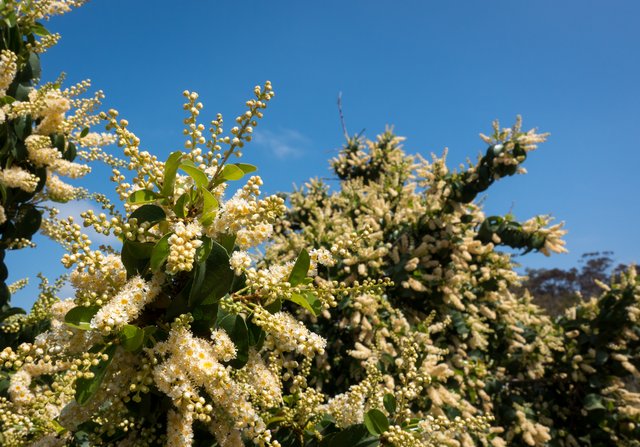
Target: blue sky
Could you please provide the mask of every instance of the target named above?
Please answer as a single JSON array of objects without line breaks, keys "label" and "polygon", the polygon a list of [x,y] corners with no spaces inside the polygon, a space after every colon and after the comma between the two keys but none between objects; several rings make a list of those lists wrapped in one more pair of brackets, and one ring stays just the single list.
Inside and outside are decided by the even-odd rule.
[{"label": "blue sky", "polygon": [[[582,252],[612,249],[620,262],[637,261],[640,247],[638,185],[640,158],[640,26],[640,3],[634,0],[498,1],[280,1],[180,0],[93,0],[83,7],[47,23],[49,30],[63,34],[60,44],[45,55],[43,62],[45,81],[65,70],[69,83],[88,78],[108,95],[104,105],[118,109],[141,139],[145,148],[162,157],[181,147],[182,90],[198,90],[205,105],[203,119],[222,111],[228,124],[241,112],[255,85],[271,79],[277,94],[256,132],[256,141],[245,149],[245,161],[258,165],[268,192],[285,191],[313,176],[329,177],[327,160],[336,153],[343,140],[336,104],[337,93],[342,92],[347,129],[373,137],[390,124],[406,139],[405,147],[409,152],[427,154],[448,147],[451,167],[485,149],[476,134],[489,131],[491,121],[497,117],[506,126],[520,113],[525,126],[551,132],[551,139],[527,160],[528,175],[505,179],[487,192],[486,213],[514,212],[520,220],[545,212],[566,223],[569,254],[549,259],[537,254],[519,258],[525,266],[573,266]],[[38,270],[52,275],[63,271],[57,260],[62,252],[49,242],[40,240],[42,251],[30,250],[8,254],[12,280],[29,274],[34,283]],[[32,287],[15,297],[14,303],[25,306],[34,299]],[[90,188],[105,190],[103,177],[90,181]]]}]

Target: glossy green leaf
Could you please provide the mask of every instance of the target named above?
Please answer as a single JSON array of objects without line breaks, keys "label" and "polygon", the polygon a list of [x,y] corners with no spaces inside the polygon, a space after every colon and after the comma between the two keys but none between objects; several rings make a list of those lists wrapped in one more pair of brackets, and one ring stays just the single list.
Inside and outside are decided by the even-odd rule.
[{"label": "glossy green leaf", "polygon": [[148,265],[150,256],[154,246],[153,244],[144,244],[127,240],[123,244],[121,251],[121,259],[129,276],[131,276],[144,273]]},{"label": "glossy green leaf", "polygon": [[134,193],[130,194],[127,200],[130,203],[145,203],[152,202],[156,200],[160,197],[157,193],[146,189],[142,189],[132,192]]},{"label": "glossy green leaf", "polygon": [[58,435],[65,433],[67,430],[66,428],[59,424],[59,423],[56,419],[52,419],[51,422],[51,424]]},{"label": "glossy green leaf", "polygon": [[209,181],[207,175],[190,160],[180,162],[179,168],[188,174],[194,181],[196,185],[203,188],[207,188]]},{"label": "glossy green leaf", "polygon": [[250,320],[246,321],[249,337],[249,345],[253,347],[258,351],[262,348],[266,335],[265,331]]},{"label": "glossy green leaf", "polygon": [[31,26],[31,32],[32,32],[36,35],[41,36],[41,37],[50,35],[50,32],[45,28],[43,24],[36,22]]},{"label": "glossy green leaf", "polygon": [[584,400],[584,408],[589,411],[602,410],[606,410],[606,408],[603,404],[603,397],[598,394],[588,394]]},{"label": "glossy green leaf", "polygon": [[245,163],[236,163],[235,166],[236,166],[242,170],[244,174],[248,174],[257,171],[257,167],[253,165]]},{"label": "glossy green leaf", "polygon": [[224,247],[213,240],[211,251],[206,261],[200,263],[195,266],[194,271],[193,281],[189,296],[189,306],[193,306],[201,302],[206,298],[210,296],[217,300],[230,292],[233,282],[235,276],[229,265],[229,256]]},{"label": "glossy green leaf", "polygon": [[210,330],[215,328],[218,314],[218,300],[213,298],[214,297],[210,296],[191,309],[191,314],[194,320],[191,324],[191,327],[194,333],[209,333]]},{"label": "glossy green leaf", "polygon": [[186,216],[188,204],[189,204],[191,200],[191,196],[190,192],[185,192],[179,197],[174,206],[173,210],[177,217],[182,218]]},{"label": "glossy green leaf", "polygon": [[120,332],[121,343],[124,349],[131,352],[138,350],[143,344],[145,336],[145,331],[142,329],[134,325],[126,324]]},{"label": "glossy green leaf", "polygon": [[78,306],[69,310],[65,316],[65,322],[68,326],[83,330],[87,330],[91,329],[90,324],[91,319],[93,318],[100,308],[100,306]]},{"label": "glossy green leaf", "polygon": [[77,155],[77,149],[74,143],[69,141],[66,147],[66,150],[64,151],[63,158],[64,159],[68,161],[73,161]]},{"label": "glossy green leaf", "polygon": [[98,364],[91,367],[90,370],[94,375],[91,379],[82,378],[76,380],[76,386],[75,399],[78,404],[82,405],[89,401],[99,388],[106,374],[107,369],[113,358],[116,350],[116,345],[111,345],[104,350],[104,354],[108,356],[107,360],[101,360]]},{"label": "glossy green leaf", "polygon": [[149,222],[153,224],[166,219],[166,215],[163,209],[159,206],[150,204],[146,204],[138,208],[130,215],[130,219],[136,218],[139,224],[145,222]]},{"label": "glossy green leaf", "polygon": [[90,130],[89,127],[84,127],[81,132],[80,134],[80,138],[83,138],[87,136]]},{"label": "glossy green leaf", "polygon": [[289,300],[303,307],[316,316],[321,312],[321,305],[319,300],[314,294],[310,293],[306,293],[303,295],[296,293],[292,293],[291,299],[290,297]]},{"label": "glossy green leaf", "polygon": [[40,58],[38,54],[34,52],[30,52],[27,63],[27,72],[29,77],[33,79],[39,79],[42,73],[41,69]]},{"label": "glossy green leaf", "polygon": [[389,429],[389,422],[385,414],[381,411],[377,409],[370,409],[365,415],[364,420],[364,424],[368,431],[373,435],[380,435]]},{"label": "glossy green leaf", "polygon": [[206,261],[213,247],[213,243],[212,239],[206,236],[202,236],[202,245],[197,249],[196,254],[196,262],[201,262]]},{"label": "glossy green leaf", "polygon": [[226,164],[223,168],[221,175],[225,180],[238,180],[242,178],[245,174],[245,173],[241,168],[234,164]]},{"label": "glossy green leaf", "polygon": [[32,90],[32,87],[26,84],[21,83],[17,86],[15,94],[13,95],[16,100],[21,101],[28,101],[30,91]]},{"label": "glossy green leaf", "polygon": [[150,267],[152,271],[158,271],[162,266],[168,257],[169,253],[169,247],[168,238],[174,233],[168,233],[161,238],[154,246],[151,252],[150,261]]},{"label": "glossy green leaf", "polygon": [[234,235],[226,234],[222,234],[218,236],[218,243],[224,247],[227,252],[227,253],[231,254],[234,248],[235,244],[236,236]]},{"label": "glossy green leaf", "polygon": [[288,280],[293,287],[303,282],[306,277],[307,277],[310,265],[310,258],[308,253],[304,248],[300,253],[293,267]]},{"label": "glossy green leaf", "polygon": [[271,303],[263,307],[266,309],[266,310],[273,314],[277,313],[278,312],[282,309],[282,300],[278,298],[279,299],[277,299]]},{"label": "glossy green leaf", "polygon": [[217,209],[219,207],[219,203],[215,196],[206,188],[200,188],[203,198],[203,214],[210,212]]},{"label": "glossy green leaf", "polygon": [[394,395],[390,393],[388,393],[384,395],[383,399],[383,403],[385,408],[389,414],[391,414],[395,413],[397,406],[397,404],[396,399]]},{"label": "glossy green leaf", "polygon": [[203,226],[208,226],[213,222],[219,206],[219,202],[211,192],[206,188],[199,188],[203,198],[203,203],[202,216],[200,220]]},{"label": "glossy green leaf", "polygon": [[170,154],[164,166],[164,175],[161,193],[164,197],[169,197],[173,195],[174,189],[175,180],[178,168],[182,159],[183,155],[182,151],[177,151]]},{"label": "glossy green leaf", "polygon": [[154,243],[143,243],[135,241],[126,240],[123,245],[128,246],[131,250],[132,256],[136,259],[145,260],[150,258],[152,252],[154,247]]},{"label": "glossy green leaf", "polygon": [[378,436],[371,436],[369,432],[365,426],[361,424],[357,424],[348,427],[338,432],[330,434],[324,437],[320,443],[320,447],[374,447],[379,445],[379,441]]}]

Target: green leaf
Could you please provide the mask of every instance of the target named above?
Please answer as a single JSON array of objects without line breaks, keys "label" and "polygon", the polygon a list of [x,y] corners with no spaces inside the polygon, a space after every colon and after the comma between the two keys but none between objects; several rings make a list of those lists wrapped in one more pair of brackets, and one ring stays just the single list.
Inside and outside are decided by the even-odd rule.
[{"label": "green leaf", "polygon": [[190,192],[184,192],[178,199],[173,209],[177,217],[182,218],[186,217],[186,209],[188,205],[191,200],[191,196]]},{"label": "green leaf", "polygon": [[69,310],[65,316],[65,322],[68,326],[83,330],[91,330],[90,323],[91,320],[101,307],[99,306],[78,306]]},{"label": "green leaf", "polygon": [[234,165],[241,169],[244,173],[244,174],[248,174],[257,171],[257,167],[253,165],[245,163],[237,163]]},{"label": "green leaf", "polygon": [[307,275],[309,270],[310,264],[310,258],[308,253],[304,248],[300,253],[293,267],[288,280],[291,285],[295,286],[303,282]]},{"label": "green leaf", "polygon": [[79,430],[81,431],[76,431],[73,435],[73,443],[69,445],[71,445],[74,447],[92,447],[91,439],[90,434],[83,430]]},{"label": "green leaf", "polygon": [[138,350],[143,344],[145,336],[145,331],[142,329],[134,325],[126,324],[120,332],[121,343],[124,349],[131,352]]},{"label": "green leaf", "polygon": [[587,395],[584,400],[584,408],[589,411],[600,410],[606,410],[606,408],[603,404],[603,399],[601,395],[592,393]]},{"label": "green leaf", "polygon": [[218,243],[224,247],[226,249],[227,253],[231,254],[234,248],[235,244],[236,236],[234,235],[226,234],[222,234],[218,236]]},{"label": "green leaf", "polygon": [[211,251],[206,261],[199,263],[194,269],[194,274],[193,281],[189,297],[189,306],[193,306],[201,302],[207,297],[212,296],[216,301],[228,293],[233,285],[233,281],[235,276],[229,265],[229,256],[224,247],[213,240]]},{"label": "green leaf", "polygon": [[84,127],[81,132],[80,134],[80,138],[83,138],[87,136],[89,132],[89,127]]},{"label": "green leaf", "polygon": [[8,95],[3,96],[5,97],[0,98],[0,105],[4,105],[13,103],[14,101],[15,103],[15,98],[12,97]]},{"label": "green leaf", "polygon": [[245,173],[241,168],[234,164],[226,164],[223,168],[221,175],[225,180],[238,180],[242,178],[245,174]]},{"label": "green leaf", "polygon": [[129,276],[141,273],[145,271],[148,264],[148,260],[151,255],[154,245],[152,244],[145,244],[126,240],[123,244],[121,251],[121,259]]},{"label": "green leaf", "polygon": [[44,25],[38,22],[36,22],[32,25],[31,30],[31,32],[41,37],[50,35],[50,33],[44,26]]},{"label": "green leaf", "polygon": [[22,83],[21,83],[17,86],[15,94],[13,96],[16,100],[21,101],[28,101],[29,97],[29,94],[32,89],[30,85]]},{"label": "green leaf", "polygon": [[377,436],[373,437],[369,434],[368,430],[361,424],[357,424],[348,427],[336,433],[332,433],[324,437],[320,443],[320,447],[373,447],[379,445],[379,440]]},{"label": "green leaf", "polygon": [[213,243],[212,239],[206,236],[202,236],[202,245],[197,249],[196,254],[196,262],[201,262],[205,261],[208,257],[213,247]]},{"label": "green leaf", "polygon": [[87,380],[86,378],[77,379],[75,383],[76,385],[75,399],[78,404],[82,405],[89,401],[99,388],[106,374],[107,369],[113,358],[117,347],[113,344],[105,349],[104,354],[107,354],[108,358],[107,360],[101,360],[98,364],[91,367],[90,370],[95,376]]},{"label": "green leaf", "polygon": [[213,211],[219,207],[219,202],[211,192],[206,188],[200,188],[203,196],[203,214]]},{"label": "green leaf", "polygon": [[203,226],[207,226],[211,224],[215,217],[217,210],[219,206],[219,202],[211,192],[206,188],[200,188],[203,199],[203,205],[202,216],[200,220]]},{"label": "green leaf", "polygon": [[68,430],[61,425],[59,423],[56,419],[52,419],[54,420],[51,420],[51,423],[54,428],[54,429],[58,435],[65,433]]},{"label": "green leaf", "polygon": [[212,329],[216,327],[216,324],[218,312],[218,300],[213,299],[213,297],[208,297],[196,306],[192,308],[191,313],[194,319],[190,326],[195,333],[207,333]]},{"label": "green leaf", "polygon": [[469,334],[470,331],[467,325],[464,317],[462,313],[456,310],[451,312],[451,317],[454,327],[460,336],[465,337]]},{"label": "green leaf", "polygon": [[274,314],[278,312],[282,309],[282,300],[278,298],[273,302],[263,307],[272,314]]},{"label": "green leaf", "polygon": [[230,361],[229,364],[234,368],[238,369],[243,367],[248,362],[249,342],[249,335],[247,326],[245,320],[239,315],[228,313],[219,307],[216,325],[220,328],[223,328],[236,347],[236,358]]},{"label": "green leaf", "polygon": [[130,194],[127,200],[130,203],[145,203],[152,202],[156,200],[160,197],[157,193],[146,189],[142,189],[132,192],[134,193]]},{"label": "green leaf", "polygon": [[138,208],[130,215],[129,219],[136,218],[139,224],[145,222],[149,222],[153,224],[166,219],[166,215],[164,211],[161,207],[156,205],[146,204]]},{"label": "green leaf", "polygon": [[150,261],[150,267],[152,271],[158,271],[162,266],[168,257],[169,251],[169,246],[168,239],[173,233],[166,234],[156,243],[151,252]]},{"label": "green leaf", "polygon": [[383,412],[377,409],[370,409],[365,415],[364,420],[364,424],[368,431],[373,435],[380,435],[389,429],[389,422],[387,418]]},{"label": "green leaf", "polygon": [[173,195],[174,189],[175,180],[178,168],[183,155],[182,151],[177,151],[170,154],[165,164],[164,169],[164,175],[161,193],[164,197],[169,197]]},{"label": "green leaf", "polygon": [[397,403],[394,395],[389,393],[388,393],[384,395],[383,399],[383,403],[385,408],[389,414],[391,414],[395,413],[397,407]]},{"label": "green leaf", "polygon": [[289,300],[305,308],[315,316],[320,315],[318,314],[322,311],[320,302],[314,294],[310,293],[306,293],[303,295],[296,293],[292,293],[291,299],[290,297]]},{"label": "green leaf", "polygon": [[186,160],[179,164],[179,168],[186,172],[194,181],[196,185],[203,188],[207,188],[209,181],[207,175],[190,160]]},{"label": "green leaf", "polygon": [[246,321],[249,337],[249,345],[253,347],[259,352],[265,340],[266,334],[264,330],[263,330],[253,322],[249,320],[250,321]]},{"label": "green leaf", "polygon": [[40,59],[38,53],[30,52],[28,57],[27,66],[27,73],[30,78],[35,79],[39,79],[41,76],[41,68]]},{"label": "green leaf", "polygon": [[150,258],[152,252],[154,247],[154,243],[144,243],[136,241],[126,240],[123,245],[123,249],[126,245],[131,251],[131,255],[136,259],[141,260],[145,260]]}]

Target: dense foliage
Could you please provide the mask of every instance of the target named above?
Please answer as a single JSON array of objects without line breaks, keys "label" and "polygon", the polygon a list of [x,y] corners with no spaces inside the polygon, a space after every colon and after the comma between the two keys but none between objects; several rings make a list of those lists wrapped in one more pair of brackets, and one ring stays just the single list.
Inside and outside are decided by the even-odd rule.
[{"label": "dense foliage", "polygon": [[[401,149],[401,139],[388,129],[374,141],[351,137],[331,166],[341,185],[334,191],[317,179],[289,195],[289,209],[281,195],[262,197],[255,165],[237,162],[274,94],[270,82],[255,87],[245,109],[226,133],[222,114],[203,125],[197,93],[185,91],[184,147],[162,161],[146,150],[115,109],[93,116],[102,94],[79,100],[88,83],[61,91],[60,82],[37,85],[37,53],[56,41],[38,21],[78,5],[78,0],[1,1],[3,45],[0,63],[2,168],[3,249],[24,246],[38,228],[66,249],[63,259],[75,297],[61,301],[56,295],[64,279],[42,282],[40,296],[28,316],[8,305],[9,291],[21,285],[5,286],[0,317],[0,444],[4,446],[280,446],[284,447],[419,446],[640,446],[640,394],[634,391],[640,376],[640,290],[634,268],[618,274],[589,300],[579,302],[554,321],[533,302],[514,269],[509,251],[563,252],[563,228],[544,215],[520,223],[512,216],[485,216],[476,198],[496,181],[525,171],[521,165],[546,135],[522,130],[520,119],[506,130],[494,123],[493,135],[481,137],[488,146],[476,162],[451,172],[442,157],[409,156]],[[62,183],[54,173],[76,177],[89,171],[85,165],[71,162],[75,156],[111,165],[116,200]],[[49,202],[91,197],[105,212],[84,211],[82,224],[117,240],[116,246],[94,247],[73,218],[61,218]],[[115,141],[119,154],[106,154],[99,147]],[[108,133],[88,132],[101,120]]]}]

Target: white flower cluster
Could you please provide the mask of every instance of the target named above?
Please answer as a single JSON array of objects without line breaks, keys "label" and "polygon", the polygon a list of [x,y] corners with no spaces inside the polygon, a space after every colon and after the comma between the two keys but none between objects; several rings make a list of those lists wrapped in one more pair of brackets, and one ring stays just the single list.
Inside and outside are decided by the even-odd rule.
[{"label": "white flower cluster", "polygon": [[101,133],[95,132],[89,132],[84,137],[80,137],[78,141],[81,147],[90,148],[101,147],[110,145],[115,143],[115,138],[113,134],[102,132]]},{"label": "white flower cluster", "polygon": [[57,202],[67,202],[76,198],[85,191],[81,188],[77,188],[64,182],[52,172],[57,172],[71,178],[77,178],[83,176],[91,170],[88,166],[75,163],[62,159],[62,155],[58,149],[51,147],[51,139],[47,136],[34,134],[27,137],[25,141],[30,161],[37,167],[47,167],[47,194],[50,199]]},{"label": "white flower cluster", "polygon": [[[13,80],[16,74],[17,70],[17,58],[16,54],[9,50],[4,49],[0,53],[0,96],[5,96],[7,88],[9,87]],[[4,120],[0,120],[1,123]]]},{"label": "white flower cluster", "polygon": [[35,166],[40,167],[51,165],[61,158],[61,152],[51,146],[51,140],[48,136],[40,135],[30,135],[25,140],[25,144],[28,152],[29,158]]},{"label": "white flower cluster", "polygon": [[253,176],[248,181],[246,186],[240,190],[230,199],[222,203],[213,224],[205,230],[208,235],[214,237],[219,234],[230,233],[236,235],[236,244],[243,250],[256,246],[268,239],[273,232],[273,226],[271,222],[285,211],[284,200],[277,196],[270,196],[260,200],[255,199],[260,194],[259,187],[263,181],[257,176]]},{"label": "white flower cluster", "polygon": [[230,257],[230,265],[236,275],[241,275],[245,271],[251,266],[251,259],[249,255],[246,251],[234,251]]},{"label": "white flower cluster", "polygon": [[326,340],[317,334],[309,331],[302,322],[297,320],[290,314],[286,312],[278,312],[273,315],[259,305],[254,310],[253,322],[259,326],[268,334],[268,338],[267,342],[275,349],[285,352],[294,352],[309,357],[323,353],[326,345]]},{"label": "white flower cluster", "polygon": [[61,131],[61,127],[65,119],[65,113],[70,110],[71,106],[70,100],[64,96],[58,89],[46,89],[43,94],[41,90],[33,90],[29,95],[30,101],[39,105],[38,110],[35,117],[42,119],[36,129],[38,133],[46,135]]},{"label": "white flower cluster", "polygon": [[40,179],[35,175],[17,166],[12,166],[8,168],[0,170],[0,182],[5,186],[13,188],[17,188],[30,193],[34,192]]},{"label": "white flower cluster", "polygon": [[90,321],[91,327],[106,333],[116,330],[138,317],[144,306],[155,298],[160,291],[160,287],[164,279],[164,274],[156,274],[150,283],[148,283],[138,276],[131,278],[113,299],[103,306]]},{"label": "white flower cluster", "polygon": [[47,194],[50,199],[56,202],[64,203],[77,198],[84,189],[75,187],[62,181],[57,175],[48,173],[46,186],[47,188]]},{"label": "white flower cluster", "polygon": [[193,412],[189,411],[182,411],[182,412],[171,410],[168,412],[167,423],[167,446],[191,446],[193,439]]},{"label": "white flower cluster", "polygon": [[309,275],[314,277],[317,273],[317,268],[318,264],[330,267],[334,266],[337,263],[331,252],[325,248],[320,248],[318,249],[313,249],[309,251],[310,261],[310,268]]},{"label": "white flower cluster", "polygon": [[536,233],[544,237],[545,242],[543,247],[539,250],[546,256],[550,256],[551,252],[560,253],[566,253],[568,250],[565,248],[566,242],[561,238],[568,233],[563,228],[565,223],[561,223],[550,226],[549,225],[552,220],[550,216],[538,216],[523,223],[523,230],[532,233]]},{"label": "white flower cluster", "polygon": [[191,271],[195,260],[196,250],[202,245],[202,241],[198,239],[202,234],[202,227],[197,223],[193,222],[185,225],[183,221],[178,221],[173,228],[173,234],[168,238],[169,246],[169,253],[166,266],[166,272],[172,275],[182,271]]},{"label": "white flower cluster", "polygon": [[[156,345],[155,350],[159,355],[169,355],[168,359],[154,368],[154,377],[161,390],[169,395],[178,403],[183,399],[190,399],[196,386],[203,388],[212,399],[221,418],[229,419],[235,429],[244,431],[254,437],[266,431],[265,424],[251,404],[248,396],[241,385],[233,379],[228,368],[219,362],[231,360],[236,355],[234,345],[225,332],[218,330],[212,335],[213,343],[193,336],[189,330],[182,326],[178,325],[172,328],[167,341]],[[178,369],[166,366],[172,362],[176,362]],[[175,391],[184,390],[181,395]],[[178,445],[191,445],[188,443]]]}]

